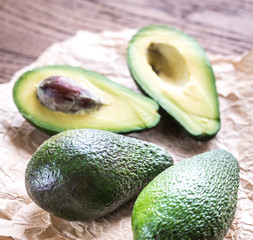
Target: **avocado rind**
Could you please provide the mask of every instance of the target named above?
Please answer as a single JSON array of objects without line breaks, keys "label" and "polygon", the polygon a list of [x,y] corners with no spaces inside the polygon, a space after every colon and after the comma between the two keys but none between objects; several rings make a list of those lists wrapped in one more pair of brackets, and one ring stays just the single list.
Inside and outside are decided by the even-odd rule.
[{"label": "avocado rind", "polygon": [[[142,28],[135,34],[129,42],[127,52],[127,61],[130,72],[137,84],[146,94],[152,98],[170,115],[183,127],[190,136],[197,140],[204,141],[209,140],[215,136],[220,129],[220,117],[218,96],[215,81],[215,76],[210,62],[204,50],[195,39],[178,29],[169,26],[161,25],[151,25]],[[194,49],[197,56],[196,58],[198,62],[196,66],[199,72],[204,72],[203,78],[208,88],[208,96],[209,100],[206,100],[207,104],[212,104],[211,110],[214,112],[212,118],[203,116],[201,114],[201,109],[198,114],[194,113],[194,114],[186,111],[187,107],[187,102],[179,101],[177,102],[167,95],[165,98],[161,92],[167,91],[164,89],[159,89],[159,83],[151,85],[150,80],[147,80],[147,74],[152,72],[147,59],[145,59],[145,47],[148,48],[151,44],[168,41],[168,46],[173,47],[184,57],[189,53],[188,48]],[[177,42],[180,42],[182,38],[187,44],[183,43],[180,49],[177,49],[177,46],[170,45],[170,40],[166,34],[171,33],[179,38]],[[210,126],[203,125],[202,129],[199,129],[201,124],[196,123],[195,127],[190,125],[191,121],[194,125],[194,117],[199,121],[213,121],[212,125]],[[205,118],[202,120],[198,120],[198,117]],[[161,35],[165,39],[158,39]],[[194,59],[189,57],[190,61],[194,61]],[[182,105],[186,107],[186,109],[182,109]],[[141,46],[144,49],[137,49]],[[202,66],[198,66],[200,62]],[[192,120],[188,121],[192,116]],[[185,47],[186,44],[190,45]]]},{"label": "avocado rind", "polygon": [[160,174],[144,188],[137,198],[134,207],[132,215],[132,227],[135,240],[146,240],[157,239],[164,240],[168,239],[175,240],[179,239],[186,240],[223,240],[231,224],[235,214],[237,201],[237,196],[239,184],[239,164],[235,157],[230,153],[224,150],[217,149],[209,152],[203,153],[177,163]]},{"label": "avocado rind", "polygon": [[[139,131],[156,126],[160,120],[160,116],[157,111],[158,111],[159,105],[151,99],[133,91],[97,73],[78,67],[62,65],[51,65],[47,66],[39,67],[23,73],[15,83],[13,89],[13,98],[14,102],[22,116],[38,129],[51,135],[67,130],[80,128],[94,128],[116,132],[126,133],[135,131]],[[86,119],[83,120],[82,126],[75,127],[71,126],[71,127],[66,124],[64,126],[56,123],[52,124],[49,120],[45,120],[46,114],[45,114],[39,118],[35,115],[33,111],[45,111],[45,108],[36,97],[26,99],[22,101],[22,98],[24,94],[22,90],[27,86],[27,89],[32,89],[37,87],[29,83],[30,79],[52,70],[56,71],[60,75],[61,71],[72,73],[73,72],[86,78],[88,77],[97,80],[93,82],[101,86],[110,86],[110,89],[115,89],[114,92],[124,93],[124,97],[129,96],[125,104],[128,105],[128,109],[133,108],[139,104],[143,104],[142,113],[131,111],[136,116],[130,116],[126,112],[125,117],[121,117],[121,126],[119,123],[115,124],[115,121],[120,121],[114,117],[115,112],[112,112],[112,116],[109,121],[107,115],[107,125],[102,120],[96,125],[96,119],[93,119],[91,127],[86,123]],[[37,106],[35,110],[31,110],[27,107],[32,104],[32,100],[38,102]],[[107,103],[98,111],[95,114],[106,108],[110,107]],[[68,122],[75,122],[75,114],[72,114],[73,118]],[[64,118],[67,114],[61,116],[63,117],[57,116],[57,118]],[[32,96],[37,96],[35,90]],[[123,109],[118,109],[118,111],[123,111]],[[104,117],[102,112],[100,117]],[[89,113],[90,117],[93,113]],[[50,110],[52,114],[54,111]],[[120,116],[123,116],[122,112]],[[62,121],[56,120],[54,120],[60,122]]]},{"label": "avocado rind", "polygon": [[53,136],[42,144],[35,153],[28,164],[26,169],[25,178],[26,188],[29,195],[36,204],[45,210],[59,217],[70,220],[87,220],[99,218],[113,211],[134,197],[156,176],[165,169],[171,166],[173,163],[171,156],[162,148],[153,144],[133,138],[106,131],[91,129],[78,129],[63,132]]}]

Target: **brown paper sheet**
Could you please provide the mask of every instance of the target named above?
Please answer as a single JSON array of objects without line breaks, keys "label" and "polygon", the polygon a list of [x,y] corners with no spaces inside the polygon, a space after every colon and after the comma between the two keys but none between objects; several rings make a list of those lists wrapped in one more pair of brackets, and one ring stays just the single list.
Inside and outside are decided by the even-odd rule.
[{"label": "brown paper sheet", "polygon": [[[10,83],[0,85],[0,229],[0,239],[4,239],[41,240],[85,239],[106,240],[132,240],[131,221],[131,212],[134,200],[113,213],[99,220],[86,222],[70,222],[52,216],[35,205],[27,195],[24,184],[24,174],[27,163],[36,149],[48,136],[31,126],[18,112],[12,100],[12,90],[13,84],[22,73],[35,67],[52,64],[64,64],[78,66],[101,73],[115,81],[137,91],[137,87],[130,76],[126,62],[126,49],[128,41],[136,31],[131,29],[127,29],[119,32],[110,32],[92,33],[84,31],[80,31],[73,37],[63,42],[55,44],[48,49],[32,64],[16,73]],[[222,125],[221,130],[215,138],[207,142],[197,142],[191,139],[168,117],[164,114],[158,126],[151,130],[129,134],[131,136],[155,143],[167,149],[172,155],[175,162],[215,148],[223,148],[234,154],[239,160],[241,169],[240,178],[241,176],[236,216],[225,240],[253,240],[253,50],[243,56],[226,58],[221,56],[210,57],[212,61],[216,77],[219,96]]]}]

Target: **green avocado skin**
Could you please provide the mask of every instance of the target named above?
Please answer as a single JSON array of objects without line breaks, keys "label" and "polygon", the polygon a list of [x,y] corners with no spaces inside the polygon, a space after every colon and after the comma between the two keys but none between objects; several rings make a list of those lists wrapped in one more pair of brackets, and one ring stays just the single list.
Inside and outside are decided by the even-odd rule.
[{"label": "green avocado skin", "polygon": [[209,152],[204,153],[182,161],[165,170],[146,186],[137,199],[135,203],[132,215],[132,225],[134,240],[149,240],[153,239],[166,240],[222,240],[225,236],[232,222],[236,209],[237,199],[237,195],[239,184],[239,166],[237,161],[233,155],[224,150],[217,149]]},{"label": "green avocado skin", "polygon": [[103,216],[111,212],[134,197],[156,176],[161,172],[172,165],[173,161],[170,155],[162,148],[153,144],[144,141],[110,132],[100,130],[88,129],[80,129],[66,131],[58,134],[45,141],[35,152],[27,166],[25,177],[25,181],[27,193],[36,204],[45,210],[61,218],[69,220],[86,220],[95,219]]}]

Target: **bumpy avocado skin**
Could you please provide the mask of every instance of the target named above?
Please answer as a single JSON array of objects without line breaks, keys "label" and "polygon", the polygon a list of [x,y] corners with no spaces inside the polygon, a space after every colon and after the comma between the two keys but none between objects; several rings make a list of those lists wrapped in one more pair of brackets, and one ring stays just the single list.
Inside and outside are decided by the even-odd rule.
[{"label": "bumpy avocado skin", "polygon": [[151,182],[145,187],[136,200],[132,216],[132,227],[135,240],[149,240],[153,239],[166,240],[222,240],[225,236],[232,222],[236,210],[237,198],[237,194],[239,183],[239,166],[237,161],[233,155],[224,150],[214,150],[196,156],[178,163],[161,173]]},{"label": "bumpy avocado skin", "polygon": [[36,204],[45,210],[59,217],[70,220],[84,220],[95,219],[103,216],[111,212],[135,196],[156,176],[165,169],[171,166],[173,163],[171,156],[162,148],[151,143],[105,131],[90,129],[81,129],[77,130],[71,130],[57,134],[46,141],[40,146],[31,159],[27,166],[25,177],[26,188],[29,195]]}]

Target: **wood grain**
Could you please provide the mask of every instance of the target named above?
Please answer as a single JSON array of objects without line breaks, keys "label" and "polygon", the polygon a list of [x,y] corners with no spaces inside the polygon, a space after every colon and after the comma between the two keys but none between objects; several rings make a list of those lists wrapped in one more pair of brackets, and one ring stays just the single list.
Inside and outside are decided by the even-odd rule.
[{"label": "wood grain", "polygon": [[217,0],[207,1],[179,0],[175,1],[169,0],[158,0],[154,1],[140,0],[68,0],[0,0],[0,82],[8,82],[15,71],[32,62],[39,56],[39,54],[52,44],[56,42],[61,41],[75,34],[77,30],[82,29],[96,32],[106,30],[119,30],[123,28],[139,28],[145,25],[152,24],[167,24],[181,29],[198,40],[205,50],[211,53],[227,55],[238,55],[253,48],[253,0]]}]

